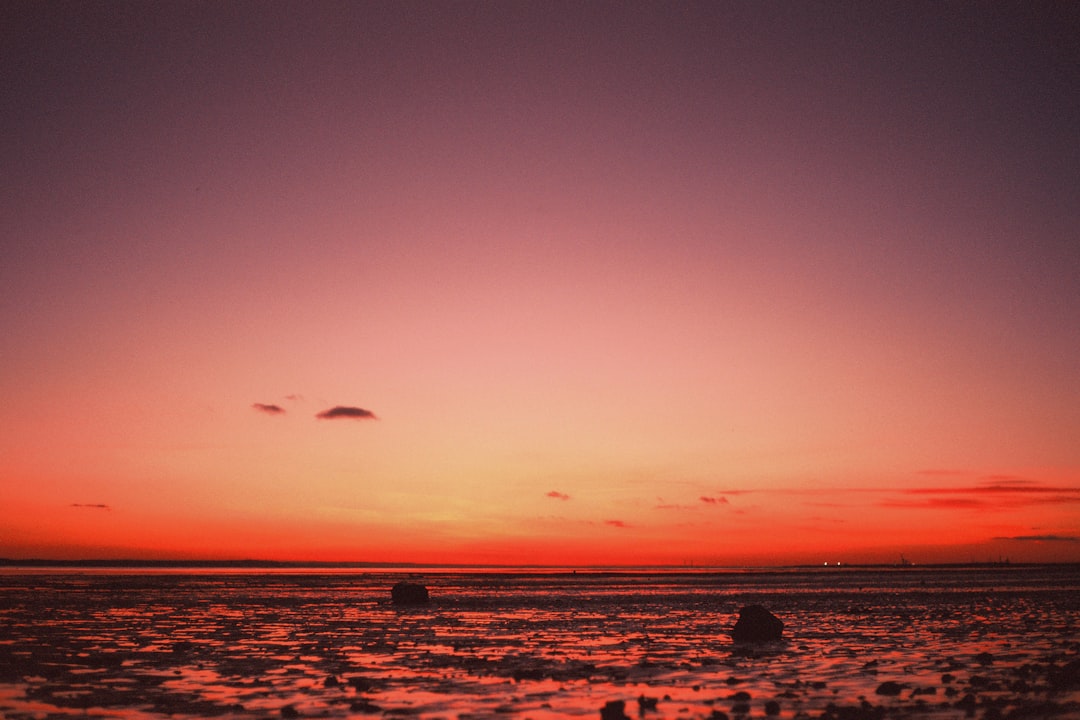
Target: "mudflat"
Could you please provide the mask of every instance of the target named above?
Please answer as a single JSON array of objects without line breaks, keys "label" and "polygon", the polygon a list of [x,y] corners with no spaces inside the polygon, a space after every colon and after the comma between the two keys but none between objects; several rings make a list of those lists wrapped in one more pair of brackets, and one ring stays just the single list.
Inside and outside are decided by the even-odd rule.
[{"label": "mudflat", "polygon": [[[129,718],[238,717],[453,717],[836,718],[1080,718],[1080,568],[1073,566],[1002,566],[974,568],[876,568],[727,571],[488,571],[437,569],[426,571],[267,571],[7,570],[0,574],[0,714],[7,718],[82,716]],[[780,641],[736,644],[729,635],[742,607],[761,604],[784,623]],[[413,606],[394,605],[389,590],[404,579],[430,591],[430,601]]]}]

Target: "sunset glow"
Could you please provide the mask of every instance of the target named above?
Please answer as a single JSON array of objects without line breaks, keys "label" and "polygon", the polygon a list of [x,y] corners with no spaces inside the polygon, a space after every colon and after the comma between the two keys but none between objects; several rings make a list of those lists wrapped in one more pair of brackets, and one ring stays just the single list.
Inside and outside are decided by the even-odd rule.
[{"label": "sunset glow", "polygon": [[0,219],[0,558],[167,558],[519,564],[720,565],[998,561],[1080,561],[1080,84],[1076,6],[902,5],[891,10],[826,3],[12,3],[3,5]]}]

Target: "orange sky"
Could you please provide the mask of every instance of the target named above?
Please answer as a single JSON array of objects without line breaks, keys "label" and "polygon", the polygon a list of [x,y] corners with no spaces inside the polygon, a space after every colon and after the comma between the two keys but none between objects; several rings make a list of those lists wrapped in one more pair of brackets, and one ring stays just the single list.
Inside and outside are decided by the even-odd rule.
[{"label": "orange sky", "polygon": [[0,557],[85,558],[111,557],[586,564],[755,564],[981,560],[1080,561],[1080,153],[1077,142],[1076,14],[1065,8],[903,7],[905,15],[822,4],[409,4],[104,4],[72,7],[15,2],[3,7],[3,110],[0,293]]}]

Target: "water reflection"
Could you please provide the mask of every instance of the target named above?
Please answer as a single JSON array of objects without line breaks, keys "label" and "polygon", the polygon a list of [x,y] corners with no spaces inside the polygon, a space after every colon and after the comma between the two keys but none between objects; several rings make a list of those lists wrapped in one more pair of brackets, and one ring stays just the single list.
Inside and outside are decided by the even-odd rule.
[{"label": "water reflection", "polygon": [[[1080,575],[1075,568],[1015,568],[1007,570],[744,574],[508,574],[428,573],[432,604],[404,611],[389,604],[389,587],[404,574],[184,574],[0,575],[0,713],[11,718],[75,715],[134,718],[230,716],[339,717],[390,715],[481,717],[510,714],[534,717],[595,716],[609,700],[625,700],[628,713],[652,717],[774,716],[783,718],[810,717],[980,717],[1080,715],[1080,643],[1075,632],[1080,615]],[[763,603],[786,621],[785,641],[765,646],[735,646],[726,635],[740,606]]]}]

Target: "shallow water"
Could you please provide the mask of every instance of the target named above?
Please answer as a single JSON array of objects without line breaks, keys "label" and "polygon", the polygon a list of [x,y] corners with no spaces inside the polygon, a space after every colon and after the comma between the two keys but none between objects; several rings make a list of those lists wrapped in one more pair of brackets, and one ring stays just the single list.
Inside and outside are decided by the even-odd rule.
[{"label": "shallow water", "polygon": [[[729,573],[599,572],[482,572],[431,570],[416,578],[431,590],[431,604],[402,610],[389,603],[389,587],[410,574],[394,572],[49,572],[0,574],[0,714],[8,718],[81,716],[139,718],[230,716],[253,717],[598,717],[605,704],[623,701],[626,715],[650,718],[767,717],[792,718],[1080,718],[1080,568],[1053,566],[944,569],[902,568]],[[763,604],[785,622],[784,641],[762,645],[734,645],[728,634],[742,605]]]}]

